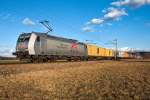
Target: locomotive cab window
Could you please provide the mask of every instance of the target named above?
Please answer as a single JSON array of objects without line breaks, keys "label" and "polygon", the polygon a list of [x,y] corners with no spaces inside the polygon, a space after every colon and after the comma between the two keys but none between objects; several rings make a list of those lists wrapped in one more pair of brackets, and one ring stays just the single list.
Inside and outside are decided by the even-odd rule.
[{"label": "locomotive cab window", "polygon": [[17,42],[24,42],[29,41],[29,38],[19,38]]},{"label": "locomotive cab window", "polygon": [[37,38],[37,42],[40,42],[40,37],[38,36]]}]

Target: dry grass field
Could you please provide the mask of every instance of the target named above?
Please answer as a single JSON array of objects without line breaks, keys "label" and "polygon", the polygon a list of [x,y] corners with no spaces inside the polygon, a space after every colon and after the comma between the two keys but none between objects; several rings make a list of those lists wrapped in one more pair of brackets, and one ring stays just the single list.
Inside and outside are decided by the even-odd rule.
[{"label": "dry grass field", "polygon": [[113,61],[105,61],[101,60],[101,61],[77,62],[60,62],[56,63],[34,64],[26,64],[0,65],[0,100],[106,100],[142,100],[146,100],[150,99],[150,60],[145,61],[135,60]]}]

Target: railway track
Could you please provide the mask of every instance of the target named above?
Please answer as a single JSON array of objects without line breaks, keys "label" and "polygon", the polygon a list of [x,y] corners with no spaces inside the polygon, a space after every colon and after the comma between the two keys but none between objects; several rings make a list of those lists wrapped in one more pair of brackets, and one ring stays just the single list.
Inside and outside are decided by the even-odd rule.
[{"label": "railway track", "polygon": [[62,60],[50,61],[46,62],[34,63],[26,61],[18,61],[20,60],[16,61],[12,61],[10,60],[8,61],[0,61],[0,65],[11,65],[24,64],[43,64],[47,63],[45,64],[50,63],[62,63],[66,62],[64,63],[77,62],[86,62],[84,61],[72,61]]},{"label": "railway track", "polygon": [[[97,61],[102,61],[100,62],[106,61],[110,61],[108,60],[95,60],[81,61],[77,61],[71,60],[73,61],[62,60],[50,61],[46,62],[34,63],[26,61],[12,60],[0,60],[0,65],[13,65],[26,64],[44,64],[57,63],[64,63],[77,62],[84,62]],[[124,61],[129,63],[132,62],[146,62],[144,63],[149,62],[150,62],[150,59],[145,60],[131,59],[127,60],[129,59],[121,59],[117,61],[123,61],[124,63]]]},{"label": "railway track", "polygon": [[3,60],[5,61],[1,60],[0,63],[0,65],[7,65],[20,64],[29,64],[29,62],[24,62],[12,60]]}]

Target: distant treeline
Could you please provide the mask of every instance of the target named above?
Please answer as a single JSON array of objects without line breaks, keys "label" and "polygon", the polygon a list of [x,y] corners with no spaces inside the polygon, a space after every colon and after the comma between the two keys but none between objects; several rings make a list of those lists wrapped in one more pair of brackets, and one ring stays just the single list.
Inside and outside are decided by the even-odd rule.
[{"label": "distant treeline", "polygon": [[0,56],[0,60],[15,60],[17,58],[15,57],[4,57]]}]

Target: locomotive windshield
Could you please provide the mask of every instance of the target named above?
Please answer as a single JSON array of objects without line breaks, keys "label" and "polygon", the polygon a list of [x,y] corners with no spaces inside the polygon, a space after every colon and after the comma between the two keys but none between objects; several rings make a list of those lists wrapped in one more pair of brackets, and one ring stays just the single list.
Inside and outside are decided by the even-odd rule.
[{"label": "locomotive windshield", "polygon": [[18,44],[20,42],[24,42],[29,41],[31,34],[21,34],[19,37],[18,42],[17,40]]},{"label": "locomotive windshield", "polygon": [[29,41],[29,38],[19,38],[18,41],[18,43],[22,42],[26,42]]},{"label": "locomotive windshield", "polygon": [[31,34],[27,33],[29,34],[21,34],[18,39],[17,44],[17,50],[23,50],[28,48],[28,45]]}]

